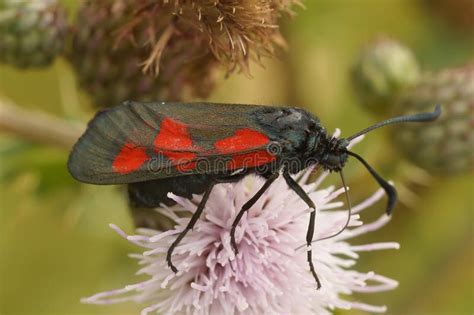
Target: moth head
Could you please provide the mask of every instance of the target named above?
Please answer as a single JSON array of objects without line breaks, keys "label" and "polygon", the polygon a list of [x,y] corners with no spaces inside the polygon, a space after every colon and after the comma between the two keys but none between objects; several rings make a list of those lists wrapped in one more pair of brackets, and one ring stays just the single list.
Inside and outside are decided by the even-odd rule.
[{"label": "moth head", "polygon": [[332,172],[338,172],[342,170],[348,158],[347,146],[350,142],[343,138],[338,139],[333,137],[329,141],[328,147],[320,162],[323,168]]}]

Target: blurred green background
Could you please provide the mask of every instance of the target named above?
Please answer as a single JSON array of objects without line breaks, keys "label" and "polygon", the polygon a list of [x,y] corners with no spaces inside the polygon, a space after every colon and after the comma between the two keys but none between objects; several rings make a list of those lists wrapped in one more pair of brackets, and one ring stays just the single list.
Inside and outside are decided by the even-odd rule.
[{"label": "blurred green background", "polygon": [[[135,250],[107,227],[112,221],[130,233],[133,229],[122,188],[85,185],[75,182],[66,171],[67,151],[45,145],[32,143],[10,134],[0,133],[0,314],[137,314],[142,306],[133,304],[105,306],[81,305],[79,299],[94,293],[119,287],[134,281],[135,262],[125,256]],[[240,74],[221,80],[211,97],[211,101],[265,104],[285,104],[303,107],[317,115],[329,130],[339,127],[346,136],[378,120],[360,107],[351,86],[349,72],[360,49],[380,33],[390,35],[411,47],[424,69],[435,70],[464,64],[474,58],[474,43],[472,35],[453,28],[424,7],[420,1],[398,0],[379,1],[375,0],[307,0],[305,9],[297,9],[297,16],[285,22],[284,33],[290,49],[277,60],[265,60],[265,69],[252,64],[252,80]],[[352,297],[370,303],[388,305],[388,314],[474,314],[473,200],[474,184],[471,172],[453,177],[432,177],[427,185],[413,188],[420,199],[409,207],[399,203],[392,221],[386,228],[359,239],[360,243],[387,240],[401,242],[401,250],[363,254],[357,267],[360,270],[372,270],[398,280],[401,284],[395,291]],[[21,71],[0,64],[0,97],[7,97],[21,107],[53,114],[74,123],[85,123],[94,113],[88,96],[76,87],[76,78],[68,63],[60,58],[52,67],[42,70]],[[416,180],[417,173],[401,164],[395,148],[390,144],[387,129],[368,136],[355,150],[384,175],[400,181]],[[360,200],[376,190],[376,185],[361,165],[350,161],[347,172],[353,200]],[[379,216],[385,204],[381,203],[365,214],[363,219],[369,221]],[[77,7],[78,1],[63,1],[72,12]]]}]

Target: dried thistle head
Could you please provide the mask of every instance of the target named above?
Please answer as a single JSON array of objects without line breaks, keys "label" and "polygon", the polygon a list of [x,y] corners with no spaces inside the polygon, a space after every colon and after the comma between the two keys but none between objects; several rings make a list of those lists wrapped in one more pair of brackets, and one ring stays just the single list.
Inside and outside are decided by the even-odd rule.
[{"label": "dried thistle head", "polygon": [[[161,56],[161,65],[160,74],[158,78],[148,73],[142,73],[140,64],[147,59],[150,53],[150,37],[154,36],[150,29],[140,24],[130,25],[130,17],[135,15],[137,6],[133,0],[119,0],[99,1],[91,0],[83,3],[77,14],[72,42],[68,50],[67,55],[75,70],[80,84],[91,96],[94,104],[99,107],[113,106],[125,100],[149,101],[158,99],[172,101],[177,101],[196,97],[203,98],[207,97],[213,88],[217,73],[217,61],[210,52],[203,51],[202,47],[206,47],[201,39],[197,37],[171,37],[166,45],[166,49]],[[165,30],[169,24],[169,20],[159,18],[155,24],[160,25],[159,29]],[[119,39],[121,32],[125,35]]]},{"label": "dried thistle head", "polygon": [[157,75],[167,56],[171,55],[176,45],[180,46],[186,43],[186,48],[194,50],[194,56],[211,56],[225,66],[228,72],[232,72],[238,69],[249,75],[249,60],[259,62],[262,56],[271,56],[275,54],[275,46],[285,46],[285,42],[280,33],[277,22],[283,13],[292,14],[291,8],[300,2],[296,0],[199,0],[139,0],[134,2],[134,10],[127,18],[127,22],[116,32],[117,40],[116,45],[120,47],[125,39],[136,41],[136,30],[143,30],[147,36],[144,44],[151,51],[143,64],[144,72],[152,71]]},{"label": "dried thistle head", "polygon": [[260,57],[275,55],[275,46],[284,46],[284,41],[278,29],[277,20],[284,13],[292,15],[291,7],[299,2],[295,0],[110,0],[96,1],[90,0],[85,2],[79,11],[73,40],[68,56],[76,69],[81,86],[88,91],[97,106],[112,106],[126,99],[141,101],[161,99],[171,101],[179,101],[197,97],[206,99],[213,88],[219,66],[223,67],[229,73],[240,70],[249,76],[249,60],[260,61]]}]

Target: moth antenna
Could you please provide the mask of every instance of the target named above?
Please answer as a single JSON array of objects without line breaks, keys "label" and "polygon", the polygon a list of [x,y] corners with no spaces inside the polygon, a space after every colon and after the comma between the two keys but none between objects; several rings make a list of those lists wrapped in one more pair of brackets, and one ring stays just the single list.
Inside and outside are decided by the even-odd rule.
[{"label": "moth antenna", "polygon": [[339,173],[342,181],[348,207],[348,212],[347,219],[344,225],[339,231],[334,234],[314,240],[313,243],[316,242],[323,240],[329,239],[337,236],[343,232],[348,226],[350,222],[350,219],[352,215],[352,209],[350,195],[349,195],[347,187],[342,170]]},{"label": "moth antenna", "polygon": [[388,125],[400,123],[411,122],[427,122],[436,120],[440,116],[441,112],[441,106],[438,104],[433,112],[429,113],[422,113],[411,115],[400,116],[391,118],[378,123],[374,125],[370,126],[355,134],[347,138],[348,142],[352,140],[375,129]]},{"label": "moth antenna", "polygon": [[395,205],[397,198],[397,193],[394,187],[385,180],[366,162],[362,157],[355,153],[350,151],[346,151],[347,154],[353,156],[363,164],[369,172],[375,179],[384,190],[387,195],[388,199],[387,207],[385,212],[390,216]]}]

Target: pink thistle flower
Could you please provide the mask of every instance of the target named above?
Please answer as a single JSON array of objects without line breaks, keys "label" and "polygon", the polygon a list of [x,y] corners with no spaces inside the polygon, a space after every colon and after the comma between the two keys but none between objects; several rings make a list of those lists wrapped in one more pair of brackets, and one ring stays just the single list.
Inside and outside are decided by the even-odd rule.
[{"label": "pink thistle flower", "polygon": [[[241,182],[217,185],[213,190],[201,217],[174,252],[173,261],[179,271],[176,275],[168,268],[165,257],[170,245],[187,224],[190,218],[179,218],[174,211],[186,211],[193,214],[202,196],[194,196],[193,200],[171,195],[177,204],[174,208],[157,209],[177,222],[174,229],[163,232],[147,229],[138,229],[136,235],[128,235],[116,226],[111,225],[121,236],[145,250],[142,254],[130,255],[138,260],[141,268],[137,273],[149,275],[149,279],[123,288],[102,293],[83,299],[83,303],[98,304],[107,304],[132,301],[149,305],[141,312],[145,314],[154,312],[168,314],[331,314],[334,309],[358,309],[373,312],[384,312],[386,307],[345,300],[340,296],[360,292],[368,293],[390,290],[399,285],[396,281],[371,272],[361,272],[351,269],[356,263],[360,252],[385,249],[399,249],[399,244],[393,242],[351,245],[349,239],[380,228],[390,220],[385,214],[374,222],[365,225],[360,221],[359,212],[369,207],[383,197],[383,191],[379,190],[367,199],[354,207],[348,228],[335,237],[313,242],[313,259],[322,287],[318,291],[307,262],[304,243],[309,216],[308,207],[287,185],[283,178],[278,179],[243,217],[236,231],[236,238],[239,254],[235,257],[230,241],[230,231],[233,220],[243,204],[264,184],[260,177],[249,175]],[[312,169],[308,169],[295,177],[317,206],[315,241],[334,234],[343,227],[347,219],[347,211],[343,208],[343,203],[335,200],[345,189],[332,187],[318,188],[328,173],[323,173],[316,181],[307,183]]]}]

